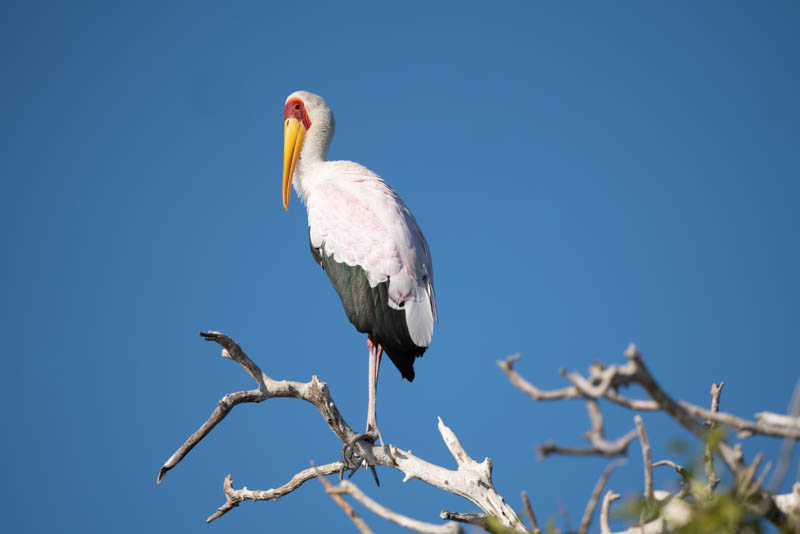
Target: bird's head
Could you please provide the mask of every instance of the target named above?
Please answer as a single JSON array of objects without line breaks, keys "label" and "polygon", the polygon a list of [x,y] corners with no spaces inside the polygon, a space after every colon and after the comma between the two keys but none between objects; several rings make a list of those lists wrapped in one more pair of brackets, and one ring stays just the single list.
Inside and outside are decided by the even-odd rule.
[{"label": "bird's head", "polygon": [[284,109],[285,136],[284,143],[284,158],[282,188],[283,207],[288,211],[291,187],[296,165],[302,154],[314,158],[325,159],[334,128],[334,121],[332,112],[322,97],[306,91],[296,91],[287,98]]}]

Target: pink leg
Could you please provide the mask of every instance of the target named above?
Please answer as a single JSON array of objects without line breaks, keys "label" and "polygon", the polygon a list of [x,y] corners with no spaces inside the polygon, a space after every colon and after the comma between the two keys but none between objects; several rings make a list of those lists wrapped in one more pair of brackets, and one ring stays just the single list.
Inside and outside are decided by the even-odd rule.
[{"label": "pink leg", "polygon": [[366,433],[373,436],[377,435],[381,445],[385,444],[384,443],[377,425],[376,406],[376,395],[380,364],[382,356],[383,349],[381,345],[375,341],[371,334],[367,337],[367,344],[369,351],[369,392],[368,411]]}]

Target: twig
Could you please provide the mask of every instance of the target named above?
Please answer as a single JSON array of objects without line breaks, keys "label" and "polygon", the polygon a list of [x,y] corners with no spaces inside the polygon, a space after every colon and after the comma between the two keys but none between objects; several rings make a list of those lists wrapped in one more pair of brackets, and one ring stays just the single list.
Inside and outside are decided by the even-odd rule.
[{"label": "twig", "polygon": [[605,495],[602,502],[600,520],[601,534],[611,534],[611,530],[609,524],[610,503],[617,500],[621,497],[619,494],[615,494],[612,490],[608,490]]},{"label": "twig", "polygon": [[268,398],[265,392],[258,390],[251,390],[249,391],[242,391],[225,395],[218,403],[218,405],[206,422],[186,440],[184,444],[164,463],[159,472],[157,479],[157,483],[161,483],[165,477],[166,473],[174,467],[220,422],[226,417],[233,407],[239,404],[253,402],[258,403]]},{"label": "twig", "polygon": [[666,466],[672,467],[675,471],[683,477],[687,477],[689,475],[688,471],[680,465],[668,459],[664,459],[659,461],[652,464],[653,467]]},{"label": "twig", "polygon": [[654,491],[652,467],[651,449],[647,435],[641,416],[637,414],[634,419],[641,443],[644,467],[645,496],[648,501],[654,499]]},{"label": "twig", "polygon": [[486,516],[484,514],[472,513],[464,513],[454,512],[446,510],[442,510],[440,513],[440,518],[445,520],[468,524],[479,527],[486,530],[487,524]]},{"label": "twig", "polygon": [[[713,494],[720,481],[718,476],[715,471],[714,466],[713,451],[707,441],[704,447],[703,457],[704,469],[708,483],[709,496]],[[712,413],[717,413],[719,409],[720,396],[725,383],[723,380],[718,384],[712,383],[710,393],[712,398],[711,409]],[[707,424],[710,430],[717,429],[717,424],[707,420]]]},{"label": "twig", "polygon": [[230,474],[225,477],[223,484],[223,490],[226,496],[226,503],[219,507],[217,511],[206,519],[207,524],[211,522],[225,514],[245,500],[260,501],[277,499],[292,492],[308,481],[316,477],[318,473],[328,475],[338,473],[342,466],[342,462],[334,462],[317,467],[316,471],[312,468],[306,469],[294,475],[290,481],[276,489],[254,491],[246,488],[237,490],[232,487],[232,479]]},{"label": "twig", "polygon": [[556,445],[552,441],[548,441],[537,447],[538,458],[542,459],[554,454],[573,456],[584,456],[601,455],[607,457],[611,457],[623,455],[627,454],[627,447],[632,440],[636,438],[637,434],[635,430],[632,430],[613,442],[607,442],[604,444],[595,443],[592,447],[576,447]]},{"label": "twig", "polygon": [[530,531],[534,534],[540,534],[541,531],[536,520],[535,515],[528,496],[527,492],[523,491],[521,495],[526,514],[529,520],[531,527]]},{"label": "twig", "polygon": [[768,460],[764,467],[756,482],[759,487],[763,486],[764,481],[770,470],[772,466],[772,462]]},{"label": "twig", "polygon": [[616,467],[625,463],[625,459],[621,459],[612,462],[604,469],[595,486],[586,507],[578,530],[578,534],[586,534],[596,507],[599,497],[603,490],[611,473]]},{"label": "twig", "polygon": [[324,478],[323,474],[317,471],[317,477],[336,504],[339,505],[346,514],[353,522],[358,529],[363,534],[372,534],[372,531],[365,522],[342,496],[333,492],[334,488],[332,484]]},{"label": "twig", "polygon": [[711,389],[710,393],[712,397],[711,411],[715,413],[719,413],[719,405],[721,393],[726,382],[722,381],[719,384],[713,383]]},{"label": "twig", "polygon": [[572,447],[555,445],[551,440],[538,447],[538,455],[541,460],[551,454],[558,454],[575,456],[602,455],[608,457],[612,457],[626,454],[628,446],[637,434],[635,428],[613,442],[605,440],[603,418],[598,406],[597,400],[593,398],[586,398],[586,405],[587,411],[591,424],[590,429],[584,434],[584,438],[591,443],[591,447]]},{"label": "twig", "polygon": [[513,363],[521,358],[521,354],[515,354],[497,362],[498,366],[505,372],[514,387],[527,394],[537,401],[546,400],[544,401],[581,398],[583,396],[573,387],[569,387],[551,391],[541,390],[519,375],[513,368]]}]

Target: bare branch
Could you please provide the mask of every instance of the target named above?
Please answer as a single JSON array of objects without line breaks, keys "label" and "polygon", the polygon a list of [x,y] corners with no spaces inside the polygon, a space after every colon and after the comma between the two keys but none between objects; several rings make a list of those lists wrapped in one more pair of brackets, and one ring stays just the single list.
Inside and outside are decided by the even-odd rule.
[{"label": "bare branch", "polygon": [[528,496],[526,491],[523,491],[521,495],[526,514],[529,520],[531,527],[530,531],[534,534],[540,534],[541,531],[536,520],[535,515]]},{"label": "bare branch", "polygon": [[[439,419],[438,426],[441,435],[457,464],[457,470],[445,469],[414,456],[411,452],[392,445],[376,445],[362,439],[346,422],[333,401],[326,383],[314,376],[308,383],[272,379],[259,368],[229,336],[216,332],[201,333],[207,339],[223,346],[222,356],[238,362],[258,384],[258,390],[237,393],[224,397],[208,421],[183,444],[161,468],[159,479],[182,460],[190,450],[218,424],[236,404],[244,402],[259,402],[276,397],[301,399],[314,405],[334,433],[344,444],[351,445],[355,454],[369,465],[394,468],[404,473],[404,481],[415,478],[433,486],[467,499],[488,515],[494,516],[504,525],[520,532],[525,531],[514,511],[494,488],[491,477],[492,467],[489,457],[478,463],[467,454],[454,432]],[[227,502],[208,520],[221,516],[244,500],[260,500],[253,497],[277,498],[279,490],[269,490],[263,494],[245,489],[234,490],[228,476],[224,485]],[[292,485],[297,478],[303,479],[298,486],[311,476],[303,470],[284,487]],[[318,469],[328,469],[342,469],[342,462],[335,462]]]},{"label": "bare branch", "polygon": [[[604,398],[628,408],[664,411],[682,426],[698,438],[705,441],[708,431],[705,420],[729,426],[738,431],[741,437],[756,434],[795,439],[800,438],[800,425],[795,426],[795,420],[782,417],[777,419],[772,415],[761,415],[758,421],[749,421],[730,414],[705,409],[687,402],[675,400],[660,387],[648,369],[635,345],[631,343],[625,353],[626,365],[604,367],[598,363],[590,366],[588,378],[576,373],[560,372],[582,398]],[[754,498],[749,501],[750,510],[763,516],[778,526],[784,525],[787,521],[783,510],[776,505],[770,494],[752,483],[754,474],[744,460],[741,447],[734,447],[721,439],[717,445],[717,452],[727,467],[738,480],[748,479],[748,490]],[[516,358],[499,363],[514,385],[537,399],[576,398],[575,391],[565,388],[552,395],[531,394],[531,385],[520,376],[511,372],[510,365]],[[618,389],[633,384],[639,384],[649,396],[649,400],[628,399],[618,394]],[[556,452],[567,454],[588,454],[590,449],[558,447],[549,442],[539,451],[548,454]]]},{"label": "bare branch", "polygon": [[254,501],[272,500],[277,499],[292,492],[309,480],[317,477],[317,473],[325,476],[338,473],[342,469],[343,463],[338,461],[313,468],[306,469],[296,474],[285,484],[275,489],[254,491],[244,488],[237,490],[232,487],[232,479],[230,474],[226,476],[223,485],[223,490],[226,496],[226,503],[219,507],[217,511],[205,520],[208,524],[238,506],[243,501],[249,500]]},{"label": "bare branch", "polygon": [[485,514],[471,513],[459,513],[446,510],[442,510],[439,517],[445,520],[468,524],[479,527],[483,529],[487,529],[487,522]]},{"label": "bare branch", "polygon": [[[765,411],[756,413],[756,418],[758,422],[763,424],[787,428],[787,430],[792,430],[800,428],[800,417],[797,417],[794,413],[795,410],[800,412],[800,408],[793,408],[793,413],[790,415],[781,414]],[[800,404],[800,401],[795,401],[799,404]]]},{"label": "bare branch", "polygon": [[239,404],[247,402],[260,402],[268,398],[264,392],[259,390],[252,390],[248,391],[242,391],[226,395],[220,400],[217,407],[205,423],[187,439],[185,443],[167,460],[161,468],[157,478],[157,483],[161,483],[166,473],[176,465],[220,422],[226,417],[233,407]]},{"label": "bare branch", "polygon": [[611,457],[623,455],[627,454],[627,448],[631,441],[636,438],[637,434],[635,430],[631,431],[619,438],[613,442],[605,441],[601,442],[593,440],[593,445],[589,447],[574,447],[557,445],[550,441],[544,443],[537,448],[538,455],[540,459],[555,454],[574,456],[582,456],[601,455],[607,457]]},{"label": "bare branch", "polygon": [[601,534],[611,534],[609,522],[610,503],[617,500],[621,497],[619,494],[615,494],[612,490],[608,490],[605,495],[602,502],[600,520]]},{"label": "bare branch", "polygon": [[600,455],[612,457],[626,454],[628,446],[637,434],[635,428],[613,442],[605,440],[603,418],[598,406],[597,401],[593,398],[586,398],[586,405],[591,425],[591,429],[584,434],[584,438],[591,443],[591,447],[579,447],[559,446],[550,441],[538,447],[538,455],[541,460],[551,454],[557,454],[577,456]]},{"label": "bare branch", "polygon": [[677,473],[683,477],[688,476],[688,472],[683,467],[668,459],[663,460],[659,461],[652,464],[653,467],[666,466],[672,467]]},{"label": "bare branch", "polygon": [[586,507],[578,530],[578,534],[586,534],[596,507],[599,497],[603,490],[611,473],[616,467],[625,463],[624,459],[611,462],[604,470],[595,486]]},{"label": "bare branch", "polygon": [[[709,491],[712,495],[720,481],[720,480],[714,469],[714,465],[713,452],[709,443],[705,443],[703,457],[704,469],[708,483]],[[718,384],[712,383],[710,393],[712,397],[711,410],[713,413],[717,413],[719,409],[720,396],[725,383],[722,381]],[[718,426],[714,423],[707,421],[709,428],[713,430]]]},{"label": "bare branch", "polygon": [[459,524],[455,522],[451,522],[441,525],[432,524],[413,519],[393,511],[376,502],[361,491],[356,484],[349,481],[341,481],[337,487],[330,486],[330,483],[326,486],[328,494],[332,496],[339,495],[349,495],[372,512],[386,520],[408,529],[425,534],[463,534],[463,530]]},{"label": "bare branch", "polygon": [[342,496],[334,492],[335,489],[331,483],[325,479],[321,472],[317,472],[317,477],[323,485],[328,493],[337,505],[339,505],[346,514],[353,522],[358,529],[363,534],[372,534],[372,531],[365,522]]},{"label": "bare branch", "polygon": [[605,398],[617,404],[636,411],[661,411],[661,408],[658,403],[652,400],[640,399],[630,399],[618,394],[618,393],[613,390],[608,390],[604,395]]},{"label": "bare branch", "polygon": [[722,381],[718,384],[714,383],[713,382],[710,393],[712,397],[711,411],[715,413],[719,412],[719,405],[721,393],[726,382]]},{"label": "bare branch", "polygon": [[641,416],[637,414],[634,418],[642,448],[643,461],[644,465],[645,496],[648,500],[652,500],[654,497],[654,492],[652,468],[652,463],[651,450],[648,438]]},{"label": "bare branch", "polygon": [[514,387],[530,396],[536,401],[545,400],[556,400],[581,398],[582,396],[575,387],[570,387],[549,391],[539,389],[521,376],[513,368],[513,363],[521,358],[521,354],[515,354],[497,362],[498,365],[508,377]]},{"label": "bare branch", "polygon": [[[636,410],[663,411],[698,438],[706,442],[710,426],[719,424],[731,427],[742,437],[758,434],[795,440],[800,438],[800,418],[766,412],[756,414],[756,422],[719,411],[719,400],[722,384],[712,386],[712,409],[705,409],[687,402],[675,400],[662,389],[648,369],[635,345],[631,344],[625,352],[626,364],[605,367],[601,364],[591,364],[587,377],[577,373],[560,372],[570,383],[570,387],[546,392],[539,390],[515,372],[511,366],[519,357],[514,357],[498,363],[514,386],[528,394],[535,400],[573,399],[577,398],[592,399],[604,398],[619,405]],[[764,473],[756,480],[755,475],[761,457],[757,456],[754,464],[746,465],[740,444],[732,447],[723,439],[717,443],[716,451],[738,482],[737,487],[746,494],[749,511],[765,518],[780,527],[787,524],[785,503],[762,488],[760,483]],[[652,483],[652,466],[646,432],[641,424],[646,493],[658,499],[662,492],[655,492]],[[557,446],[549,442],[540,448],[540,455],[557,453],[577,455],[595,454],[598,447],[577,448]],[[620,395],[618,389],[636,383],[645,390],[650,399],[632,399]],[[635,528],[629,532],[661,532],[668,527],[659,519]],[[586,437],[592,443],[592,437],[602,437],[602,421],[595,423],[594,404],[588,407],[593,424]],[[687,490],[686,486],[675,496],[673,508],[679,509]],[[663,461],[656,465],[669,465],[685,476],[686,471],[673,462]]]},{"label": "bare branch", "polygon": [[[738,431],[742,437],[758,434],[775,437],[800,439],[800,424],[787,418],[781,424],[776,422],[767,415],[763,420],[751,421],[723,412],[716,413],[681,400],[680,405],[686,413],[694,417],[707,419],[712,422],[726,425]],[[768,412],[761,412],[763,417]]]}]

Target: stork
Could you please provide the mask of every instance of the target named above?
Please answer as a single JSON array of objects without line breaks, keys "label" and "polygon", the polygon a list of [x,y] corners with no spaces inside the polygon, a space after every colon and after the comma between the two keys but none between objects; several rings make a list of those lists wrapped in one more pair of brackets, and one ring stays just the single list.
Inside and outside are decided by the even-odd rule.
[{"label": "stork", "polygon": [[282,193],[283,207],[288,211],[292,184],[307,209],[311,255],[326,273],[339,296],[348,319],[359,332],[367,334],[369,357],[368,405],[366,435],[374,442],[376,438],[383,444],[376,417],[376,392],[382,352],[386,353],[405,379],[413,382],[415,358],[422,356],[430,344],[437,315],[430,250],[415,218],[394,190],[375,173],[353,161],[326,161],[335,128],[333,113],[322,97],[305,91],[296,91],[287,98],[284,109],[285,135]]}]

